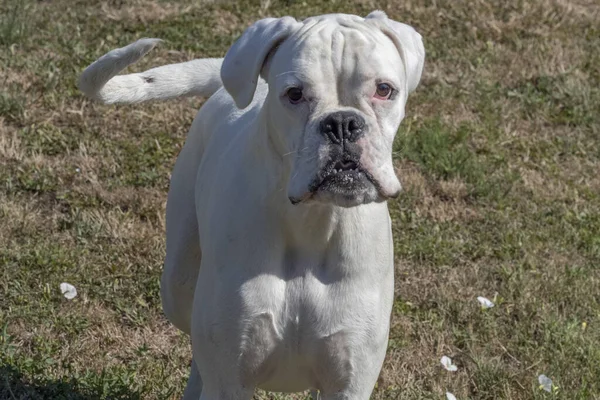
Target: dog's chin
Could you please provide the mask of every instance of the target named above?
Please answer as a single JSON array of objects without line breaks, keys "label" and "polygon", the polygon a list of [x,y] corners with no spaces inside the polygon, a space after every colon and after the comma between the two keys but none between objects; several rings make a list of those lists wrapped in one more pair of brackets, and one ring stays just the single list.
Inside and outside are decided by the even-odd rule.
[{"label": "dog's chin", "polygon": [[356,170],[350,170],[327,174],[322,180],[319,185],[314,188],[313,193],[313,199],[318,202],[331,204],[343,207],[352,207],[380,200],[380,196],[376,187],[364,171]]},{"label": "dog's chin", "polygon": [[325,190],[318,190],[311,199],[319,203],[333,205],[346,208],[349,208],[373,202],[379,202],[384,201],[374,188],[371,190],[344,192]]},{"label": "dog's chin", "polygon": [[327,172],[322,172],[319,179],[314,182],[310,189],[303,197],[295,199],[290,198],[291,204],[301,204],[317,203],[326,204],[349,208],[373,202],[380,202],[385,200],[368,174],[361,170],[357,169],[345,171],[336,171],[331,169]]}]

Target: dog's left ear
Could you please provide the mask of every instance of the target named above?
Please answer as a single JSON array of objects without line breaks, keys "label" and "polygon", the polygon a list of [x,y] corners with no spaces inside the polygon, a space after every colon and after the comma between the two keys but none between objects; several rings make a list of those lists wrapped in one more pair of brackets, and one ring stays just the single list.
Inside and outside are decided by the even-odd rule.
[{"label": "dog's left ear", "polygon": [[421,35],[411,26],[389,19],[383,11],[372,11],[365,19],[382,22],[381,28],[386,35],[394,42],[403,60],[407,77],[407,89],[409,93],[415,90],[420,80],[423,68],[425,56],[425,51]]},{"label": "dog's left ear", "polygon": [[232,46],[226,54],[221,69],[221,77],[224,87],[234,100],[238,108],[243,109],[251,103],[255,92],[260,72],[270,53],[274,49],[297,29],[302,25],[292,17],[284,17],[282,18],[267,18],[258,21],[248,28]]}]

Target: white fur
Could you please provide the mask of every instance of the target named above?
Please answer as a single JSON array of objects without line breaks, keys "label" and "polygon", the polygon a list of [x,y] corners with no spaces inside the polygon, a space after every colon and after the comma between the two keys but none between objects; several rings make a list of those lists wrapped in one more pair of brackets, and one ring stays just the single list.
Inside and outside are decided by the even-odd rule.
[{"label": "white fur", "polygon": [[[167,251],[161,289],[164,312],[177,327],[192,336],[193,363],[184,399],[250,399],[256,387],[277,391],[319,390],[322,399],[368,399],[378,376],[385,354],[393,296],[393,241],[386,199],[397,194],[401,187],[392,167],[391,145],[404,111],[407,95],[419,82],[424,56],[421,38],[414,30],[401,28],[379,11],[366,19],[334,13],[297,22],[291,18],[262,20],[247,30],[227,54],[220,74],[227,90],[215,90],[220,80],[216,61],[196,60],[197,70],[168,65],[127,78],[113,75],[149,50],[147,43],[138,42],[103,57],[87,69],[81,87],[89,96],[106,101],[137,101],[172,97],[175,93],[207,95],[215,92],[199,111],[173,170],[167,206]],[[364,188],[351,182],[348,191],[335,179],[330,188],[313,184],[332,177],[324,172],[337,154],[357,154],[361,173],[372,176]],[[344,139],[342,146],[328,140],[322,132],[322,120],[342,110],[365,120],[364,134],[358,140]],[[377,82],[390,82],[399,92],[391,101],[373,98]],[[301,86],[306,100],[296,105],[290,104],[285,91],[291,86]],[[147,84],[138,78],[156,70],[153,90],[142,89]]]},{"label": "white fur", "polygon": [[154,68],[141,73],[115,76],[129,65],[135,63],[159,43],[161,39],[142,39],[122,48],[113,50],[106,54],[86,68],[80,77],[78,85],[79,89],[89,97],[108,104],[117,103],[134,103],[152,100],[163,100],[185,96],[198,96],[209,97],[222,86],[219,76],[222,59],[201,59]]},{"label": "white fur", "polygon": [[424,64],[425,54],[424,46],[422,40],[421,35],[416,32],[414,28],[406,24],[400,23],[387,18],[384,12],[378,10],[369,14],[366,18],[379,21],[385,26],[392,30],[387,32],[397,47],[403,59],[407,77],[406,81],[407,85],[407,90],[409,93],[415,90],[420,80]]},{"label": "white fur", "polygon": [[236,41],[226,55],[223,64],[221,75],[224,86],[236,103],[238,107],[242,109],[248,106],[252,100],[258,81],[258,77],[264,63],[271,49],[298,28],[301,24],[291,17],[268,18],[258,21],[250,27],[240,39]]}]

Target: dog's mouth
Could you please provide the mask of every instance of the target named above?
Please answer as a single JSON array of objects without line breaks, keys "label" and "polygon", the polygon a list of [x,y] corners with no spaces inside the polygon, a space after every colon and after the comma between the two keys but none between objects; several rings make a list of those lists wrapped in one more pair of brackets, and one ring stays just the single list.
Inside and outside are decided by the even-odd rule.
[{"label": "dog's mouth", "polygon": [[359,168],[358,163],[352,160],[340,160],[342,161],[337,161],[333,166],[331,173],[335,175],[339,173],[353,173],[362,172]]},{"label": "dog's mouth", "polygon": [[359,162],[351,159],[342,159],[328,164],[320,171],[318,179],[314,183],[311,191],[316,191],[332,185],[339,186],[350,189],[359,184],[361,179],[368,179],[366,171],[361,167]]},{"label": "dog's mouth", "polygon": [[310,197],[320,194],[327,195],[328,198],[333,197],[338,198],[341,203],[354,203],[356,199],[364,197],[364,193],[368,191],[378,191],[378,186],[375,179],[372,176],[361,164],[359,160],[350,156],[348,156],[331,162],[321,169],[310,188]]},{"label": "dog's mouth", "polygon": [[351,207],[372,202],[379,202],[387,200],[390,196],[386,196],[386,193],[379,181],[373,174],[370,169],[362,163],[362,149],[352,148],[341,149],[335,148],[330,150],[311,182],[299,196],[289,196],[288,198],[293,205],[304,203],[326,203],[344,207]]}]

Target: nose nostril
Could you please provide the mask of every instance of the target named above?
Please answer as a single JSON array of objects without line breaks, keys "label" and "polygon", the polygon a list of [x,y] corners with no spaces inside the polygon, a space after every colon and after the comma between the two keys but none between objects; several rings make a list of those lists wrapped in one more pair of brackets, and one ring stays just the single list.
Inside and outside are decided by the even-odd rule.
[{"label": "nose nostril", "polygon": [[355,142],[363,133],[365,123],[361,116],[351,112],[337,112],[329,115],[322,122],[320,127],[321,131],[332,143],[344,145],[344,141]]},{"label": "nose nostril", "polygon": [[364,126],[364,121],[361,120],[357,118],[353,118],[349,121],[348,128],[351,131],[356,131],[361,130]]}]

